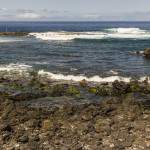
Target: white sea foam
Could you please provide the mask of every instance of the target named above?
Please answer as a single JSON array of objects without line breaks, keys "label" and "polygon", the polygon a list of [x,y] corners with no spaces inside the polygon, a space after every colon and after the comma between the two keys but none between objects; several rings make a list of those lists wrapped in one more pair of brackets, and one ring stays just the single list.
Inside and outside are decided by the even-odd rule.
[{"label": "white sea foam", "polygon": [[[48,78],[52,80],[60,80],[78,82],[85,80],[88,82],[103,83],[107,82],[110,83],[111,83],[117,80],[120,81],[122,81],[128,83],[132,80],[132,77],[123,77],[116,74],[115,76],[115,74],[111,76],[107,77],[101,77],[97,75],[91,77],[87,77],[83,75],[70,75],[56,74],[51,72],[47,72],[43,70],[39,70],[38,73],[39,76]],[[15,64],[11,63],[13,64],[5,65],[0,65],[0,73],[3,72],[8,72],[9,75],[13,75],[14,71],[15,73],[19,73],[21,75],[28,75],[29,71],[31,71],[33,70],[32,66],[24,64],[17,63]],[[139,82],[142,82],[146,80],[150,83],[150,77],[148,76],[144,76],[138,79]]]},{"label": "white sea foam", "polygon": [[18,72],[27,71],[33,67],[25,64],[15,63],[17,64],[10,63],[12,64],[6,65],[0,65],[0,71],[8,71],[6,72],[17,71]]},{"label": "white sea foam", "polygon": [[145,77],[141,77],[139,80],[139,82],[148,81],[146,82],[150,83],[150,77],[148,76],[143,76]]},{"label": "white sea foam", "polygon": [[111,70],[108,72],[114,75],[118,75],[119,73],[117,71]]},{"label": "white sea foam", "polygon": [[20,39],[15,38],[11,37],[13,38],[7,37],[0,37],[0,43],[5,43],[12,42],[23,41]]},{"label": "white sea foam", "polygon": [[33,64],[40,65],[48,65],[50,63],[45,61],[43,62],[32,62]]},{"label": "white sea foam", "polygon": [[[68,81],[79,82],[85,80],[88,82],[103,83],[107,83],[105,82],[111,83],[117,80],[118,81],[122,81],[128,83],[134,78],[131,77],[126,77],[120,76],[116,74],[115,76],[115,74],[111,76],[107,77],[101,77],[97,75],[91,77],[87,77],[82,75],[69,75],[57,74],[49,72],[43,71],[45,70],[41,70],[37,73],[41,76],[46,77],[53,80],[61,80]],[[148,81],[146,82],[150,83],[150,77],[148,76],[145,76],[141,77],[137,80],[140,82]]]},{"label": "white sea foam", "polygon": [[101,39],[105,38],[105,34],[101,32],[47,32],[43,33],[31,33],[28,35],[33,36],[39,39],[46,40],[53,40],[57,41],[55,40],[65,41],[77,39]]},{"label": "white sea foam", "polygon": [[106,31],[107,31],[110,38],[122,38],[137,39],[149,39],[150,37],[150,32],[145,30],[141,30],[140,28],[112,28],[110,29],[106,29]]},{"label": "white sea foam", "polygon": [[72,40],[77,39],[106,39],[110,38],[119,39],[128,39],[126,38],[133,39],[150,39],[150,32],[145,30],[142,30],[138,28],[110,28],[112,29],[107,29],[102,32],[99,31],[95,32],[66,32],[62,31],[58,32],[52,32],[34,33],[30,33],[29,36],[33,36],[39,39],[46,40],[64,41]]},{"label": "white sea foam", "polygon": [[110,29],[106,29],[106,31],[114,32],[115,33],[128,34],[144,34],[148,31],[142,30],[139,28],[112,28]]},{"label": "white sea foam", "polygon": [[143,55],[144,53],[144,51],[130,51],[130,54],[138,54]]},{"label": "white sea foam", "polygon": [[85,76],[81,75],[82,76],[78,75],[79,76],[71,75],[55,74],[50,72],[46,72],[42,70],[41,70],[37,73],[42,76],[46,76],[50,78],[51,79],[57,80],[61,80],[70,81],[79,82],[83,80],[86,80],[88,82],[97,82],[101,83],[108,82],[114,82],[115,80],[127,82],[130,82],[131,78],[129,77],[114,76],[106,77],[103,78],[97,75],[94,76],[89,78]]}]

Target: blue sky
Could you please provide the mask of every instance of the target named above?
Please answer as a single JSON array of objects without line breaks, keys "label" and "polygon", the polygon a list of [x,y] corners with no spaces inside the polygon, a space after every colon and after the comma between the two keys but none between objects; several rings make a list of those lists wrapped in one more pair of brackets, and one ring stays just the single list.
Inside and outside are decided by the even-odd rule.
[{"label": "blue sky", "polygon": [[24,0],[0,0],[0,20],[13,20],[28,21],[35,20],[35,21],[39,20],[58,21],[104,21],[102,20],[111,21],[115,20],[122,21],[138,21],[136,20],[146,21],[144,20],[150,21],[150,0]]}]

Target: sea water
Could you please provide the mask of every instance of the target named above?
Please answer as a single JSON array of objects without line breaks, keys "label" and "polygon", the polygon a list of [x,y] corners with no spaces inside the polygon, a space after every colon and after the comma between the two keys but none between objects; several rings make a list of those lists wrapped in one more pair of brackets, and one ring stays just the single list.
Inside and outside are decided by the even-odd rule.
[{"label": "sea water", "polygon": [[133,54],[137,51],[143,51],[144,48],[150,47],[150,22],[0,22],[0,31],[5,32],[7,27],[7,32],[28,32],[29,34],[23,37],[0,36],[0,70],[22,70],[32,68],[40,72],[38,74],[45,74],[50,76],[51,78],[59,80],[69,80],[80,81],[84,79],[88,81],[101,82],[112,82],[117,79],[123,81],[129,82],[131,78],[137,78],[145,79],[145,76],[150,76],[150,59],[147,59],[140,55]]}]

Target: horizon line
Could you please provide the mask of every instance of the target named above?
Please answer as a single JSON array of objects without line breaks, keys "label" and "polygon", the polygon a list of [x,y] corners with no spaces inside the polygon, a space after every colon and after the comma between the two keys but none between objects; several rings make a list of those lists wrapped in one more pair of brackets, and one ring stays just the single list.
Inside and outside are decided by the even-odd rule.
[{"label": "horizon line", "polygon": [[102,20],[100,21],[96,20],[98,21],[94,20],[93,21],[91,20],[86,20],[88,21],[84,20],[85,21],[77,20],[70,20],[72,21],[66,20],[61,20],[57,21],[51,20],[23,20],[25,21],[21,20],[0,20],[0,22],[150,22],[150,20],[138,20],[134,21],[133,19],[133,21],[129,20],[131,21],[123,20],[119,21],[121,20],[109,20],[111,21],[107,20]]}]

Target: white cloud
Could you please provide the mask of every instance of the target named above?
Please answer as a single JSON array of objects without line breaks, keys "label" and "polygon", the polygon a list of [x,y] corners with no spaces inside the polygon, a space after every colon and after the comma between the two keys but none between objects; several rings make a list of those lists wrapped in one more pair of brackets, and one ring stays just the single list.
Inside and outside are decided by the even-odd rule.
[{"label": "white cloud", "polygon": [[9,9],[5,8],[0,8],[0,11],[7,11]]},{"label": "white cloud", "polygon": [[88,20],[92,19],[93,20],[100,19],[101,17],[101,15],[99,14],[95,14],[91,13],[93,14],[84,14],[79,17],[82,17],[84,19],[88,19]]},{"label": "white cloud", "polygon": [[27,20],[34,21],[43,20],[48,21],[46,20],[53,21],[82,21],[80,20],[85,21],[115,21],[139,21],[137,20],[146,21],[144,20],[150,21],[150,12],[136,12],[114,13],[110,14],[102,13],[94,12],[96,13],[83,13],[64,11],[54,10],[40,9],[36,10],[28,9],[14,9],[0,8],[0,20],[8,21],[12,20],[13,21],[29,21]]},{"label": "white cloud", "polygon": [[40,14],[32,12],[23,12],[25,13],[21,13],[15,16],[19,19],[39,19],[43,17],[40,15]]}]

